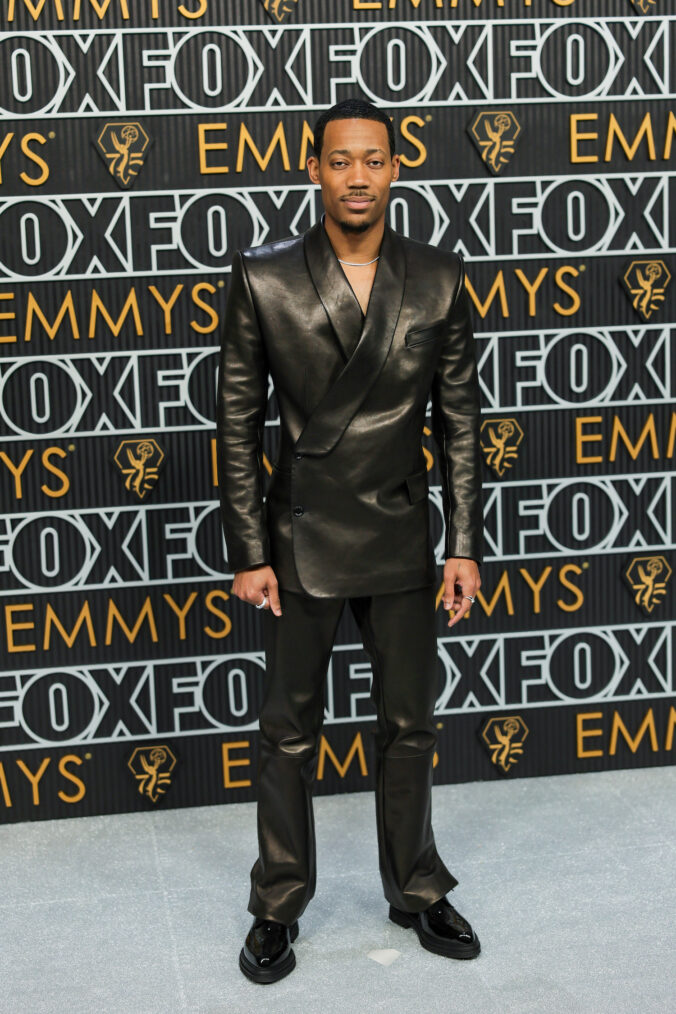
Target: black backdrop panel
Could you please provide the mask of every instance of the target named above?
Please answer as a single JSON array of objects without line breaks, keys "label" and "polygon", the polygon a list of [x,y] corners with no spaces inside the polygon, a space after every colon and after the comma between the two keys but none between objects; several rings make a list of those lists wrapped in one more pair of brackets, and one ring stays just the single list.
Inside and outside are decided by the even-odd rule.
[{"label": "black backdrop panel", "polygon": [[[0,814],[4,822],[254,799],[258,741],[256,714],[266,675],[259,614],[230,595],[231,573],[219,522],[214,419],[218,348],[232,256],[237,248],[305,231],[322,213],[319,192],[308,185],[306,164],[317,114],[342,97],[362,94],[391,115],[403,166],[387,213],[394,229],[465,256],[482,385],[486,555],[478,601],[460,626],[449,631],[442,607],[438,612],[438,749],[435,780],[440,783],[673,763],[676,732],[674,677],[676,385],[676,248],[672,210],[676,197],[676,18],[667,0],[270,0],[185,0],[0,0],[0,487],[3,506],[0,563]],[[330,664],[316,792],[372,789],[374,717],[369,663],[348,610],[344,613]],[[439,474],[429,424],[420,436],[430,471],[430,515],[442,588],[443,538]],[[277,403],[271,388],[265,428],[266,464],[273,460],[279,436]]]}]

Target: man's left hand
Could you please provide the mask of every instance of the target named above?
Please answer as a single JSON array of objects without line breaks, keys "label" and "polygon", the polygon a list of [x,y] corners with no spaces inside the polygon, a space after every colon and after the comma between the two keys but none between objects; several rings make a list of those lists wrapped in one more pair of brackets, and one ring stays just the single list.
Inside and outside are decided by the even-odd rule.
[{"label": "man's left hand", "polygon": [[450,558],[445,561],[444,572],[444,582],[443,605],[446,610],[453,609],[455,614],[448,622],[449,628],[458,622],[468,611],[472,603],[467,596],[474,598],[481,585],[478,565],[474,560],[465,558]]}]

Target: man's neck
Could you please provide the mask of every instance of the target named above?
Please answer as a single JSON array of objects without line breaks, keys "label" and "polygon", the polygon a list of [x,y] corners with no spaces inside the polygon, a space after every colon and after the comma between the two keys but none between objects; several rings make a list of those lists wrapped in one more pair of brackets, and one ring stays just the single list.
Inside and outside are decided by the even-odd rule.
[{"label": "man's neck", "polygon": [[385,220],[384,216],[363,232],[353,232],[343,230],[340,225],[324,213],[322,217],[322,222],[337,257],[341,260],[345,260],[353,263],[362,264],[372,260],[378,256],[380,249],[384,232]]}]

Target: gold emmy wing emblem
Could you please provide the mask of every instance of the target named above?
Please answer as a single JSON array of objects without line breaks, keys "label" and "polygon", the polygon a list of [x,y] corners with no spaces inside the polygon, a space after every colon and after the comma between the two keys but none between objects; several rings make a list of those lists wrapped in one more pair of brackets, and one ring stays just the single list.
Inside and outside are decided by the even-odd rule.
[{"label": "gold emmy wing emblem", "polygon": [[508,163],[514,153],[517,140],[522,132],[521,128],[513,112],[505,110],[491,112],[487,111],[478,113],[467,129],[488,169],[496,176]]},{"label": "gold emmy wing emblem", "polygon": [[160,469],[166,456],[154,438],[144,438],[139,440],[124,440],[119,444],[113,457],[113,461],[124,477],[124,484],[126,489],[135,493],[139,499],[143,499],[155,484],[158,478]]},{"label": "gold emmy wing emblem", "polygon": [[634,557],[622,573],[632,593],[636,604],[646,615],[650,615],[663,597],[667,594],[667,585],[672,574],[672,569],[664,556],[659,555]]},{"label": "gold emmy wing emblem", "polygon": [[656,5],[656,0],[630,0],[634,7],[640,12],[644,14],[648,14],[655,11]]},{"label": "gold emmy wing emblem", "polygon": [[273,20],[279,23],[283,22],[287,16],[293,13],[297,7],[298,0],[263,0],[263,6]]},{"label": "gold emmy wing emblem", "polygon": [[136,121],[124,121],[105,124],[99,131],[94,142],[97,150],[106,164],[110,173],[117,184],[124,189],[130,188],[136,180],[138,173],[144,162],[151,142],[148,135],[140,123]]},{"label": "gold emmy wing emblem", "polygon": [[501,478],[505,473],[506,469],[511,467],[518,455],[518,448],[522,441],[524,436],[523,430],[514,418],[501,418],[485,420],[481,427],[481,445],[487,463]]},{"label": "gold emmy wing emblem", "polygon": [[523,719],[519,715],[510,716],[490,719],[485,725],[481,733],[481,737],[488,750],[492,762],[501,772],[506,774],[518,761],[523,753],[523,744],[529,731]]},{"label": "gold emmy wing emblem", "polygon": [[176,758],[172,751],[165,745],[154,745],[136,748],[128,761],[128,765],[138,782],[138,792],[155,803],[166,792],[171,782],[172,771],[176,764]]},{"label": "gold emmy wing emblem", "polygon": [[646,321],[650,318],[653,312],[660,308],[665,299],[665,291],[671,280],[671,275],[664,261],[656,259],[636,260],[631,262],[622,279],[635,309]]}]

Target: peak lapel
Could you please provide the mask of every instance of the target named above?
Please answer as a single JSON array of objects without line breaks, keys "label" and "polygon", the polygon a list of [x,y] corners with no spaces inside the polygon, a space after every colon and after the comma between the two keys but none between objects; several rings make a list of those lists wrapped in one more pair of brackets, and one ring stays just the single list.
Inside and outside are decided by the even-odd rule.
[{"label": "peak lapel", "polygon": [[[319,456],[328,454],[339,440],[350,421],[356,413],[379,375],[390,349],[403,300],[406,266],[403,245],[397,233],[385,224],[379,259],[363,328],[357,345],[340,373],[309,418],[295,446],[295,452]],[[323,226],[320,221],[306,233],[306,257],[311,276],[342,345],[349,340],[349,329],[356,326],[358,332],[361,325],[360,309],[336,257]],[[342,283],[350,288],[350,300],[345,299],[338,285],[335,268],[342,277]],[[321,275],[323,267],[329,269]],[[316,234],[319,228],[324,235]]]},{"label": "peak lapel", "polygon": [[350,358],[358,342],[362,328],[361,309],[346,276],[339,263],[323,224],[323,218],[306,232],[304,239],[306,263],[314,285],[330,321],[342,350],[345,361]]}]

